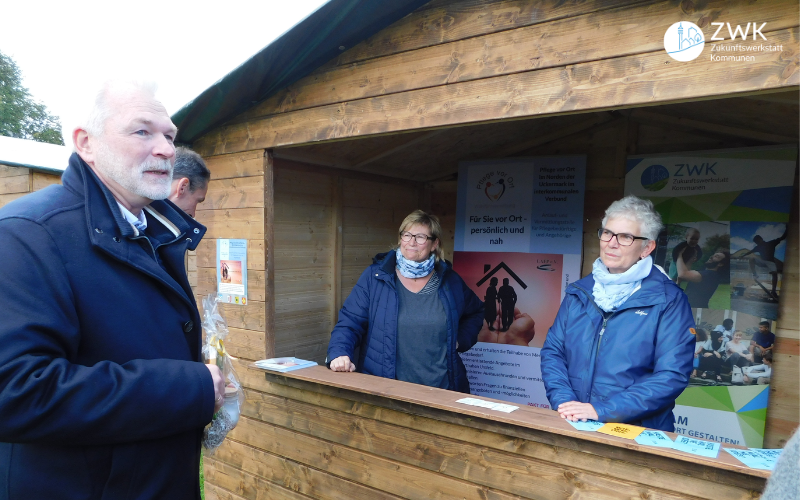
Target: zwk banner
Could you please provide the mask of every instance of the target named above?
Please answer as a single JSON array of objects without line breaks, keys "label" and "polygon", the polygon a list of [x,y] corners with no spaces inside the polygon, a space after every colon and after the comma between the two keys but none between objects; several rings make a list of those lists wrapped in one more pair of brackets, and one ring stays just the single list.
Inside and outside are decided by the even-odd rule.
[{"label": "zwk banner", "polygon": [[701,152],[676,153],[654,156],[637,156],[628,158],[625,192],[652,200],[667,227],[660,236],[654,258],[685,291],[695,315],[697,333],[694,368],[689,386],[675,403],[676,432],[698,438],[759,448],[762,444],[772,371],[772,350],[779,303],[782,299],[782,284],[789,216],[798,150],[794,146]]},{"label": "zwk banner", "polygon": [[484,322],[477,345],[461,356],[467,368],[472,393],[532,406],[549,408],[539,368],[540,351],[548,329],[552,325],[567,285],[579,278],[581,260],[586,156],[568,156],[463,162],[460,166],[454,256],[454,269],[485,303]]}]

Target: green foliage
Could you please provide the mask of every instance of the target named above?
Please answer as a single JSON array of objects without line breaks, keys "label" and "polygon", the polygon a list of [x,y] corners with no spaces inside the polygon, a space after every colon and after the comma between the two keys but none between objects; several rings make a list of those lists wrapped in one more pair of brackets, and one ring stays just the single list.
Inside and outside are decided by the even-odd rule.
[{"label": "green foliage", "polygon": [[34,101],[27,88],[23,87],[21,72],[14,61],[9,57],[0,52],[0,135],[17,138],[30,139],[40,142],[63,145],[60,122],[58,117],[49,113],[45,105]]},{"label": "green foliage", "polygon": [[199,470],[200,480],[200,484],[201,500],[204,500],[204,480],[203,459],[203,455],[201,454],[200,466]]}]

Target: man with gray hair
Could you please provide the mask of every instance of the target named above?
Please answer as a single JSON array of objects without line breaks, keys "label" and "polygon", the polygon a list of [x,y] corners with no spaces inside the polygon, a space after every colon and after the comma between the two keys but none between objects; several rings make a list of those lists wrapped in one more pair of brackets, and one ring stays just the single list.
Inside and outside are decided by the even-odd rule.
[{"label": "man with gray hair", "polygon": [[177,129],[149,86],[114,81],[103,86],[86,121],[73,131],[74,150],[60,185],[53,185],[12,202],[0,210],[0,306],[3,316],[0,326],[0,499],[43,498],[76,499],[168,498],[173,499],[199,499],[200,438],[213,413],[221,407],[225,387],[220,369],[201,363],[201,321],[182,262],[185,250],[196,248],[206,229],[164,200],[170,192]]},{"label": "man with gray hair", "polygon": [[210,179],[210,172],[200,155],[188,148],[177,147],[170,194],[167,198],[189,215],[194,217],[197,205],[205,200],[208,188],[208,183]]}]

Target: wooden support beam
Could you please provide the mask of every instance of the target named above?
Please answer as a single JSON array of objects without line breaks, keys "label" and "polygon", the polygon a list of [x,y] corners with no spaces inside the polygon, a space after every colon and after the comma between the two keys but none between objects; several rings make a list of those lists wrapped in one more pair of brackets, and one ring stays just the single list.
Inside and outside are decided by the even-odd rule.
[{"label": "wooden support beam", "polygon": [[446,130],[442,129],[429,132],[414,138],[404,143],[392,148],[386,150],[376,155],[358,162],[350,167],[355,170],[357,170],[365,166],[378,160],[397,153],[402,150],[415,145],[432,138],[440,134]]},{"label": "wooden support beam", "polygon": [[664,125],[693,129],[712,133],[720,135],[725,135],[778,144],[794,143],[798,142],[798,138],[777,134],[761,132],[697,120],[667,115],[642,109],[638,109],[633,111],[630,115],[631,119],[644,123]]},{"label": "wooden support beam", "polygon": [[287,160],[304,163],[310,165],[342,169],[349,169],[353,166],[350,163],[340,159],[316,154],[308,151],[303,148],[283,148],[283,149],[273,149],[273,158],[280,160]]},{"label": "wooden support beam", "polygon": [[[199,139],[194,145],[204,156],[252,149],[304,144],[349,138],[521,118],[575,113],[603,109],[620,109],[713,98],[769,88],[797,87],[800,83],[798,27],[768,33],[770,42],[787,48],[782,52],[754,52],[754,61],[734,66],[699,58],[689,62],[677,64],[661,48],[653,52],[508,75],[440,86],[286,113],[258,120],[221,127]],[[736,40],[739,46],[758,42]],[[698,83],[696,74],[703,74],[702,86]],[[734,43],[726,40],[719,45]]]},{"label": "wooden support beam", "polygon": [[[289,169],[293,171],[320,173],[328,175],[339,176],[343,178],[377,182],[396,185],[409,186],[415,188],[422,188],[421,181],[409,179],[404,177],[397,177],[365,172],[350,170],[342,168],[331,167],[283,158],[276,155],[274,157],[276,161],[276,168],[281,169]],[[303,148],[291,148],[298,150]],[[273,151],[277,154],[277,149]]]},{"label": "wooden support beam", "polygon": [[332,249],[332,258],[333,266],[331,272],[331,325],[336,325],[338,318],[338,313],[342,306],[343,301],[342,294],[342,271],[343,249],[343,181],[342,177],[337,175],[333,177],[332,188],[332,215],[331,219],[333,240]]},{"label": "wooden support beam", "polygon": [[[376,175],[373,170],[365,166],[357,166],[348,162],[343,160],[320,155],[304,150],[304,148],[286,148],[273,150],[275,158],[279,160],[302,163],[310,166],[325,167],[333,169],[339,169],[345,171],[362,172],[366,174]],[[403,179],[408,179],[408,177],[403,171],[385,171],[381,177]]]},{"label": "wooden support beam", "polygon": [[609,112],[600,112],[602,113],[587,114],[585,119],[566,127],[560,128],[549,133],[534,137],[526,141],[509,143],[510,144],[503,145],[487,154],[486,157],[497,158],[504,158],[545,144],[593,128],[598,125],[611,121],[615,118],[613,114]]},{"label": "wooden support beam", "polygon": [[795,90],[788,92],[783,92],[763,93],[745,96],[751,100],[784,104],[794,106],[800,106],[800,92]]},{"label": "wooden support beam", "polygon": [[264,228],[265,252],[265,293],[266,297],[265,308],[265,322],[264,326],[265,340],[265,358],[275,357],[275,262],[274,207],[274,159],[272,150],[266,150],[263,159],[264,164],[263,168],[264,176],[263,184],[264,188]]}]

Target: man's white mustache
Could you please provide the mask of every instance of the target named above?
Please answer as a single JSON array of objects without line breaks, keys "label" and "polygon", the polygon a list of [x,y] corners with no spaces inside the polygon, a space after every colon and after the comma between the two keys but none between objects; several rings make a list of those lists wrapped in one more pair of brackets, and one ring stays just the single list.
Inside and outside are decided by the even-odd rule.
[{"label": "man's white mustache", "polygon": [[149,161],[144,163],[140,165],[140,173],[149,172],[161,172],[172,173],[173,168],[168,160],[158,160],[154,161]]}]

